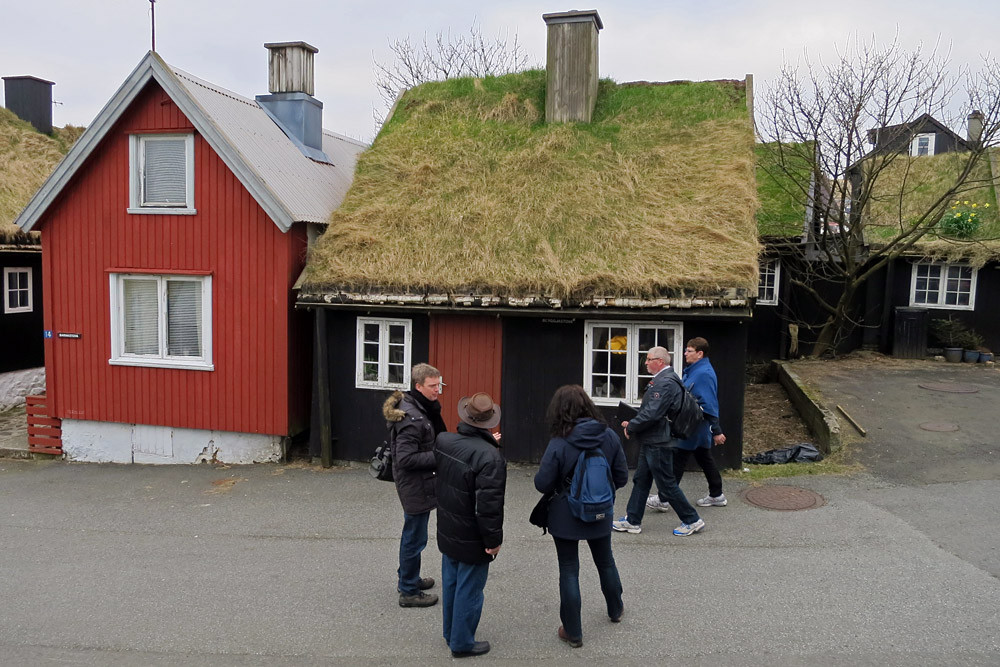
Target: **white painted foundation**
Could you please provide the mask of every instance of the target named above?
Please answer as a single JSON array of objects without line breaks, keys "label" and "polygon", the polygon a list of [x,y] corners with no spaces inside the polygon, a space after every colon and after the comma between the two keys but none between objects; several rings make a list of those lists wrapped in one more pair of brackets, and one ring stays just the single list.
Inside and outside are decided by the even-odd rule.
[{"label": "white painted foundation", "polygon": [[280,461],[283,450],[283,436],[155,426],[95,421],[64,419],[62,423],[62,445],[66,460],[86,462],[135,463],[152,464],[188,464],[208,462],[243,464]]}]

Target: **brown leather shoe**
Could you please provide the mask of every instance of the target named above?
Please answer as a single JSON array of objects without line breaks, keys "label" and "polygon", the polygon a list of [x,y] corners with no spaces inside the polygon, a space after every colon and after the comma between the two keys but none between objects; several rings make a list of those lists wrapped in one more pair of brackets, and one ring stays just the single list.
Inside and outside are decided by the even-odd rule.
[{"label": "brown leather shoe", "polygon": [[577,648],[581,647],[583,643],[581,638],[574,639],[570,637],[565,631],[563,626],[560,626],[558,630],[558,635],[559,639],[566,643],[573,648]]},{"label": "brown leather shoe", "polygon": [[418,585],[419,590],[427,590],[431,588],[435,585],[435,581],[432,577],[420,578]]},{"label": "brown leather shoe", "polygon": [[399,594],[399,607],[427,607],[435,605],[438,601],[438,596],[435,594],[428,594],[421,591],[413,595]]}]

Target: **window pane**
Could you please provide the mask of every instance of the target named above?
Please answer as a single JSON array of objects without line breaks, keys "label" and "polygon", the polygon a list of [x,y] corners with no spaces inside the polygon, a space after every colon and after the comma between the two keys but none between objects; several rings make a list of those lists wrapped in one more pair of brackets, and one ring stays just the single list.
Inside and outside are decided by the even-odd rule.
[{"label": "window pane", "polygon": [[401,345],[405,343],[405,326],[401,325],[389,325],[389,343]]},{"label": "window pane", "polygon": [[146,139],[142,141],[144,153],[143,204],[167,204],[181,206],[186,205],[186,138],[171,138],[169,139]]},{"label": "window pane", "polygon": [[158,313],[157,280],[125,279],[123,283],[124,309],[124,352],[130,354],[159,355],[158,332]]},{"label": "window pane", "polygon": [[404,366],[402,365],[390,364],[388,368],[388,383],[401,384],[404,382]]},{"label": "window pane", "polygon": [[610,355],[607,351],[597,350],[592,351],[592,369],[594,373],[605,374],[609,371],[609,359]]},{"label": "window pane", "polygon": [[380,328],[377,323],[364,323],[364,342],[378,342],[380,337],[379,334]]},{"label": "window pane", "polygon": [[202,356],[202,281],[184,280],[167,280],[167,356],[185,356],[198,357]]},{"label": "window pane", "polygon": [[379,359],[379,346],[377,342],[375,343],[364,343],[364,362],[373,362],[377,363]]},{"label": "window pane", "polygon": [[389,350],[389,358],[388,360],[390,364],[398,364],[402,365],[405,361],[405,347],[401,345],[390,345]]},{"label": "window pane", "polygon": [[378,363],[366,362],[363,363],[363,377],[365,381],[371,381],[373,382],[378,380]]}]

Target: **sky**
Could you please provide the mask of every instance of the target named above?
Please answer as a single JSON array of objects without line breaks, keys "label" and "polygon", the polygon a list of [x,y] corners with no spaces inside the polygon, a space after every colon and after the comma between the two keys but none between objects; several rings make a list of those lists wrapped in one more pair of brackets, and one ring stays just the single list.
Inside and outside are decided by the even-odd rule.
[{"label": "sky", "polygon": [[[801,62],[806,51],[812,60],[828,59],[852,37],[889,43],[896,37],[905,48],[942,46],[955,66],[979,63],[984,55],[1000,56],[1000,1],[956,0],[946,3],[917,0],[812,2],[767,0],[682,0],[591,2],[584,4],[510,0],[487,2],[448,0],[352,2],[333,0],[156,0],[156,50],[170,64],[247,97],[267,93],[267,55],[264,42],[305,41],[320,49],[315,58],[316,97],[324,103],[324,128],[369,142],[377,133],[373,112],[382,105],[374,83],[373,62],[391,62],[390,40],[408,37],[416,41],[444,30],[462,34],[477,23],[485,35],[516,35],[531,65],[544,66],[546,32],[542,13],[597,8],[605,26],[600,35],[600,75],[619,81],[739,79],[752,72],[758,91],[775,78],[783,63]],[[54,125],[88,125],[150,48],[149,0],[0,0],[0,76],[32,75],[54,82]]]}]

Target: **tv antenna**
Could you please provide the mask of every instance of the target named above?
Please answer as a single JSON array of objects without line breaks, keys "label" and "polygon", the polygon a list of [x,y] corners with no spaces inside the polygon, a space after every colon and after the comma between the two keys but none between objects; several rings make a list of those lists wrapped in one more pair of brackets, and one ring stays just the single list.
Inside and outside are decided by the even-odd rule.
[{"label": "tv antenna", "polygon": [[150,4],[151,32],[151,49],[154,53],[156,51],[155,42],[155,4],[156,0],[149,0]]}]

